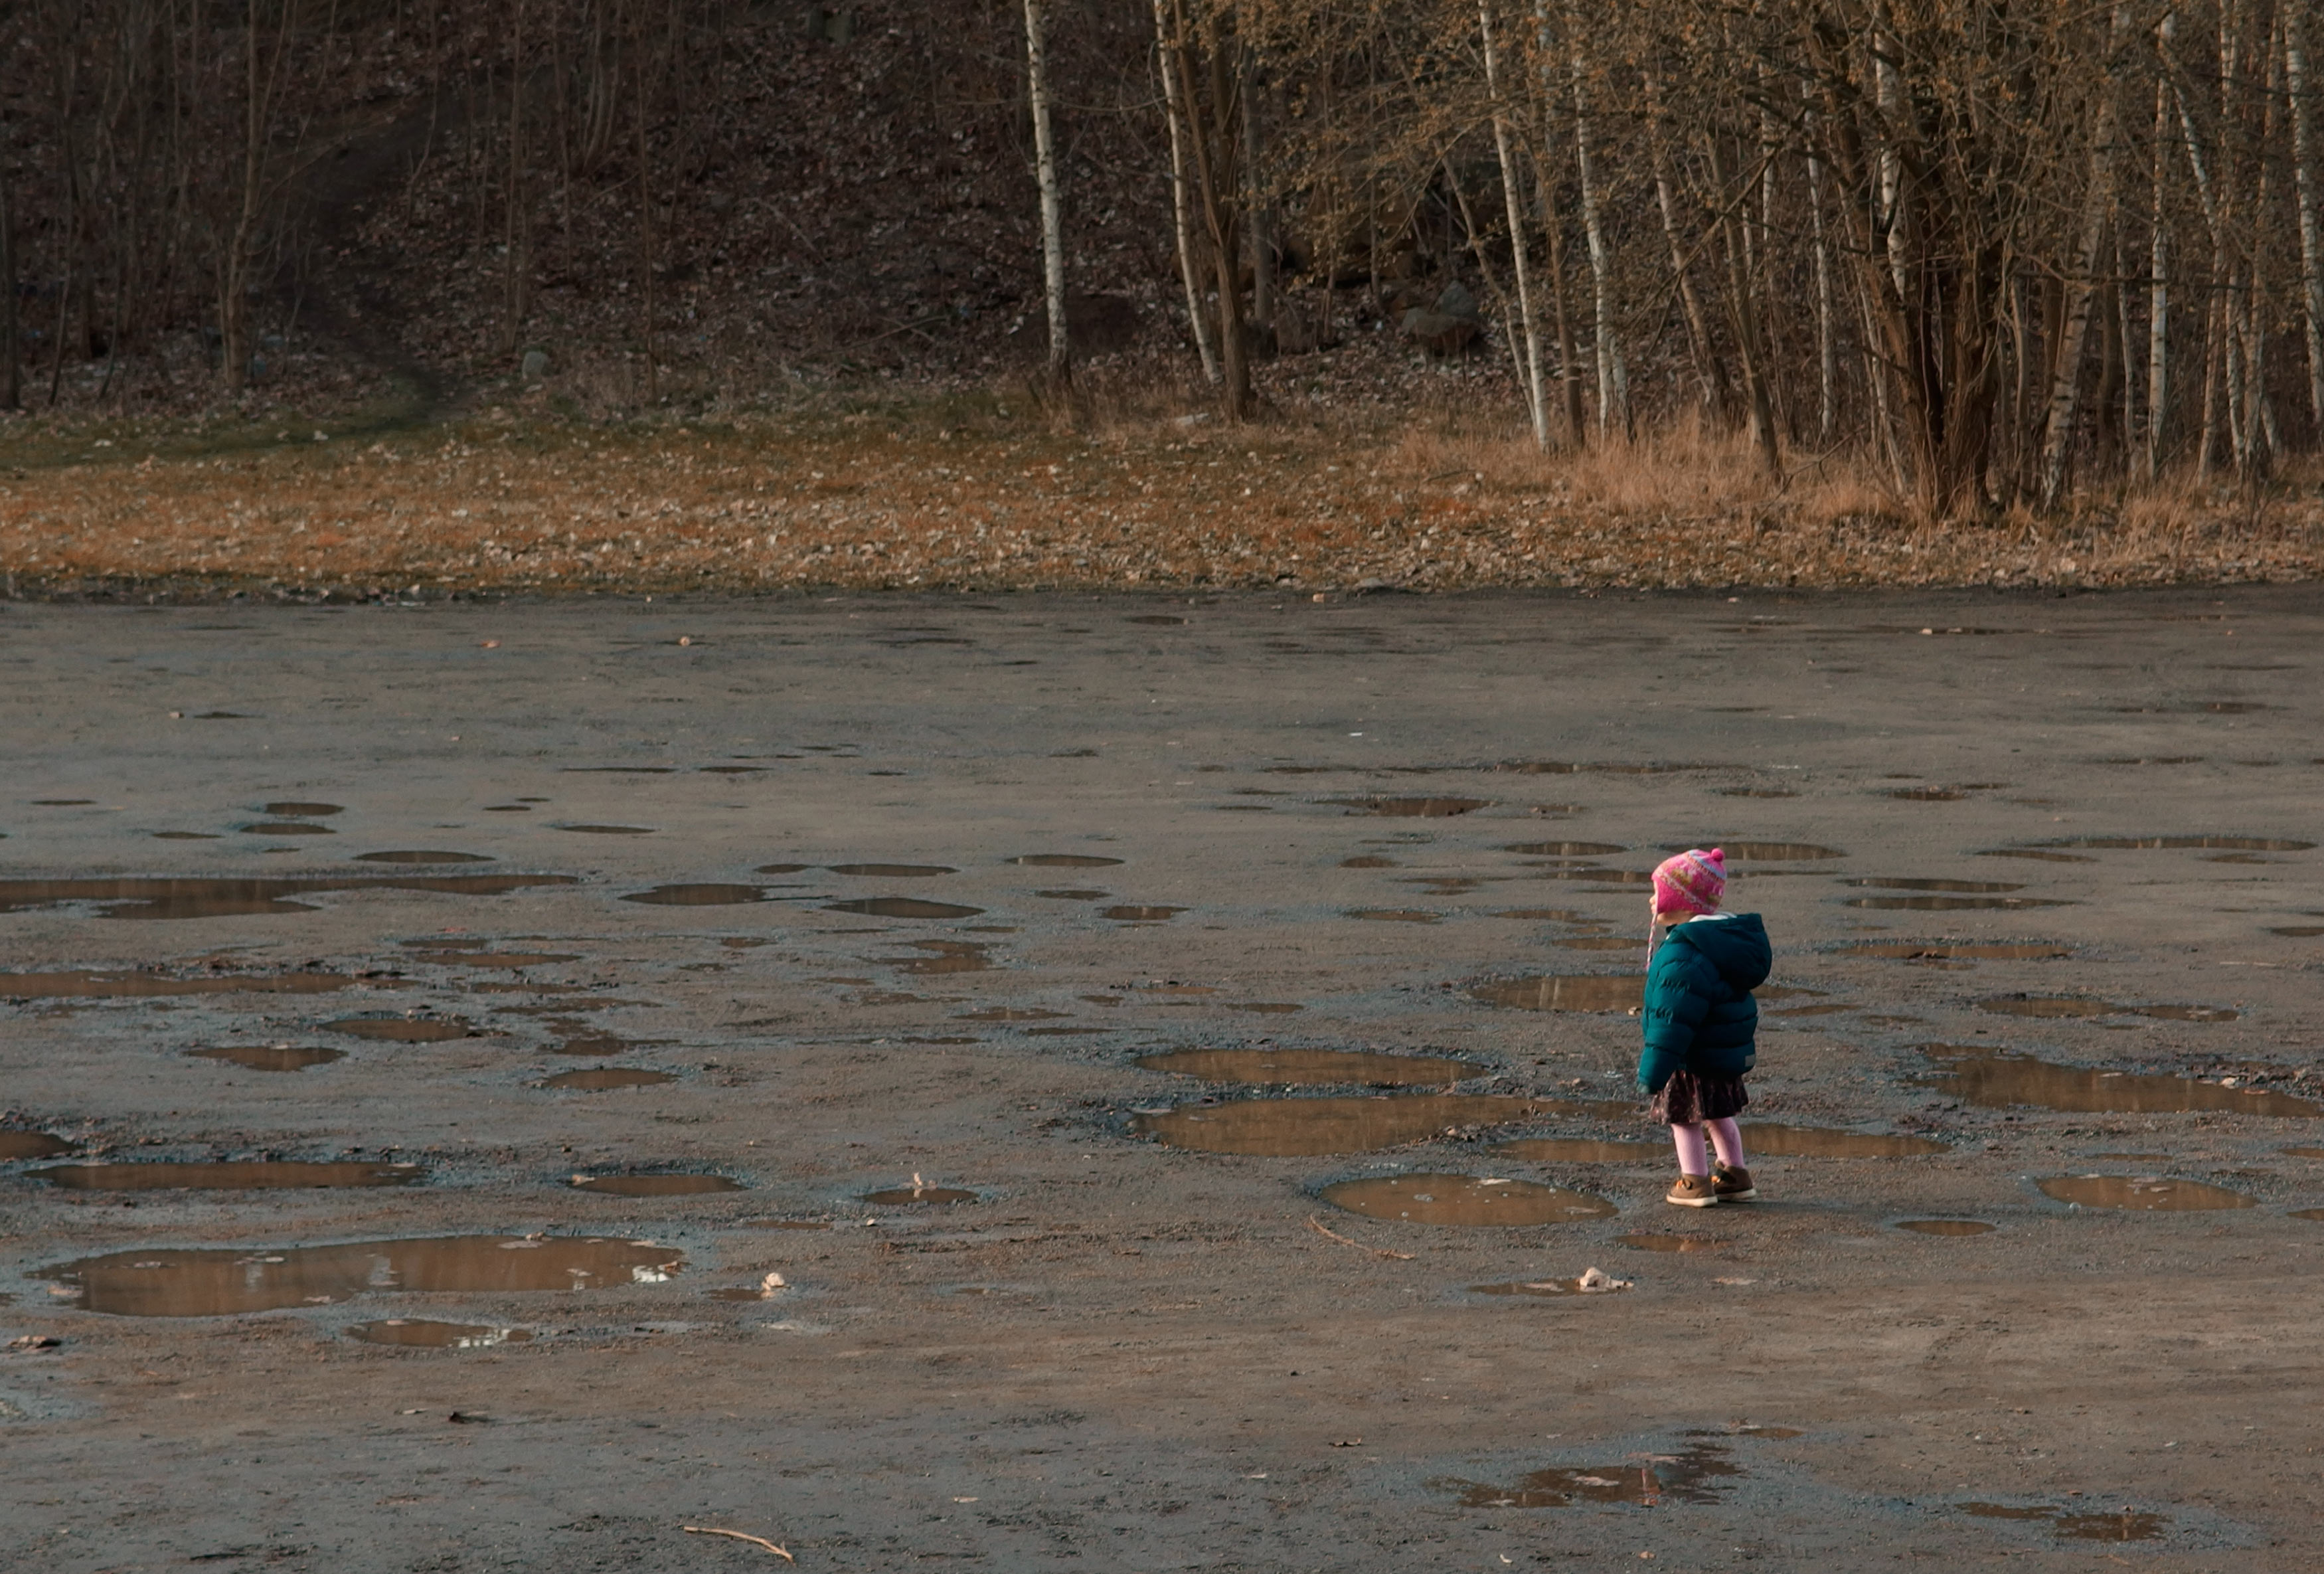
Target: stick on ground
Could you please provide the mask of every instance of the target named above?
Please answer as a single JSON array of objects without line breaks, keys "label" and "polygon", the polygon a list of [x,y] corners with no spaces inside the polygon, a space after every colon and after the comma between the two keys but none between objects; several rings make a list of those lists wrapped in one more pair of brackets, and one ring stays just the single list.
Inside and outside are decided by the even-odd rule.
[{"label": "stick on ground", "polygon": [[1322,1225],[1316,1216],[1310,1216],[1306,1222],[1311,1228],[1329,1239],[1358,1249],[1366,1251],[1378,1257],[1403,1261],[1413,1261],[1414,1255],[1366,1245],[1343,1236]]},{"label": "stick on ground", "polygon": [[789,1562],[797,1561],[785,1548],[764,1538],[729,1529],[687,1525],[682,1527],[686,1532],[726,1537],[755,1544]]}]

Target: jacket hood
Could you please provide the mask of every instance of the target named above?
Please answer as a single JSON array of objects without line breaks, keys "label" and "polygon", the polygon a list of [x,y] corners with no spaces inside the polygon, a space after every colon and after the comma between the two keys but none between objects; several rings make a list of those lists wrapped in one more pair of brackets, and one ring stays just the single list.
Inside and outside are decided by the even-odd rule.
[{"label": "jacket hood", "polygon": [[1739,992],[1747,992],[1766,982],[1772,968],[1772,949],[1759,914],[1736,913],[1716,918],[1699,918],[1670,929],[1664,944],[1685,943],[1711,963],[1724,980]]}]

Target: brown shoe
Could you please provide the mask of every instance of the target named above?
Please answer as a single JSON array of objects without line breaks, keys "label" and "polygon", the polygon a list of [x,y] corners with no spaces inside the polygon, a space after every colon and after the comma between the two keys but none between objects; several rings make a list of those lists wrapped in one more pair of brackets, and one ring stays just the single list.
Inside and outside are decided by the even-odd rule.
[{"label": "brown shoe", "polygon": [[1717,1205],[1720,1199],[1711,1177],[1705,1175],[1691,1175],[1683,1173],[1667,1192],[1665,1200],[1672,1205],[1693,1208],[1706,1208]]},{"label": "brown shoe", "polygon": [[1740,1203],[1754,1200],[1757,1195],[1751,1176],[1748,1169],[1715,1165],[1711,1180],[1717,1200],[1721,1203]]}]

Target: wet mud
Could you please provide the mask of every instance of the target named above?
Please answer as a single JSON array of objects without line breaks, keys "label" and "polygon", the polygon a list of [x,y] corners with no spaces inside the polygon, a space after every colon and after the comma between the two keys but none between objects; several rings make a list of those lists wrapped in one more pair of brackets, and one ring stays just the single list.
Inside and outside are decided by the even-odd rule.
[{"label": "wet mud", "polygon": [[1384,1087],[1447,1086],[1487,1073],[1489,1067],[1441,1057],[1410,1056],[1323,1050],[1208,1049],[1171,1051],[1140,1057],[1136,1063],[1146,1069],[1178,1074],[1217,1082],[1267,1085],[1362,1085]]},{"label": "wet mud", "polygon": [[2043,1196],[2080,1208],[2158,1211],[2206,1211],[2246,1208],[2256,1206],[2253,1198],[2218,1186],[2176,1178],[2092,1174],[2048,1178],[2036,1182]]},{"label": "wet mud", "polygon": [[1553,1468],[1529,1473],[1508,1486],[1452,1478],[1431,1484],[1467,1508],[1531,1509],[1619,1505],[1650,1509],[1674,1504],[1715,1504],[1725,1484],[1745,1473],[1718,1448],[1701,1447],[1680,1453],[1638,1457],[1607,1465]]},{"label": "wet mud", "polygon": [[595,1092],[649,1087],[673,1082],[677,1079],[671,1073],[648,1069],[623,1067],[582,1069],[560,1073],[543,1079],[537,1086],[544,1088],[567,1091]]},{"label": "wet mud", "polygon": [[346,1051],[336,1048],[280,1044],[213,1046],[188,1051],[189,1057],[227,1064],[244,1069],[272,1073],[297,1072],[345,1059]]},{"label": "wet mud", "polygon": [[321,1023],[322,1029],[365,1040],[393,1042],[438,1042],[474,1036],[474,1030],[465,1020],[403,1017],[351,1017]]},{"label": "wet mud", "polygon": [[[1537,977],[1485,984],[1471,991],[1474,997],[1488,1005],[1527,1011],[1598,1013],[1627,1012],[1641,1005],[1645,976],[1639,975],[1581,976],[1568,975]],[[1645,942],[1642,937],[1638,946],[1643,958]]]},{"label": "wet mud", "polygon": [[453,1349],[485,1348],[530,1341],[532,1332],[523,1328],[465,1324],[429,1319],[387,1319],[350,1325],[345,1331],[346,1337],[364,1343],[410,1348]]},{"label": "wet mud", "polygon": [[414,1185],[427,1179],[422,1166],[410,1162],[260,1161],[186,1162],[137,1161],[49,1166],[28,1172],[32,1179],[67,1190],[118,1192],[188,1189],[246,1190],[254,1190],[364,1188]]},{"label": "wet mud", "polygon": [[1507,1125],[1547,1114],[1580,1112],[1591,1107],[1569,1102],[1491,1095],[1393,1095],[1370,1097],[1326,1097],[1245,1100],[1180,1106],[1161,1114],[1137,1116],[1131,1129],[1170,1146],[1220,1153],[1277,1157],[1315,1156],[1379,1150],[1465,1128]]},{"label": "wet mud", "polygon": [[319,971],[266,974],[213,973],[184,977],[143,972],[113,973],[86,970],[55,972],[0,974],[0,999],[60,998],[138,998],[246,994],[311,995],[335,992],[355,984],[354,977]]},{"label": "wet mud", "polygon": [[1519,1180],[1444,1173],[1424,1172],[1341,1181],[1323,1189],[1317,1195],[1336,1208],[1372,1218],[1456,1227],[1512,1227],[1572,1223],[1613,1216],[1618,1210],[1614,1203],[1592,1195]]},{"label": "wet mud", "polygon": [[573,1189],[597,1194],[636,1199],[700,1195],[735,1192],[747,1190],[740,1181],[721,1174],[671,1172],[625,1172],[604,1174],[576,1174],[567,1182]]},{"label": "wet mud", "polygon": [[1898,1221],[1894,1227],[1914,1233],[1945,1237],[1967,1237],[1994,1233],[1997,1227],[1988,1222],[1964,1218],[1923,1218]]}]

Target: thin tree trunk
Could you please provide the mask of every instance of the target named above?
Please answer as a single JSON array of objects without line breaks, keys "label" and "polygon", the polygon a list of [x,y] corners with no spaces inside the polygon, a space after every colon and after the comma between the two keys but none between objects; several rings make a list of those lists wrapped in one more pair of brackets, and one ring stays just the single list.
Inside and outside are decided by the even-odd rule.
[{"label": "thin tree trunk", "polygon": [[1182,0],[1170,0],[1177,41],[1170,66],[1180,73],[1180,95],[1189,117],[1188,144],[1217,283],[1223,412],[1229,421],[1240,422],[1250,417],[1253,403],[1240,286],[1238,247],[1240,217],[1235,208],[1239,111],[1224,55],[1229,42],[1213,35],[1208,39],[1208,104],[1195,83],[1193,44],[1186,35]]},{"label": "thin tree trunk", "polygon": [[[2143,479],[2152,484],[2159,473],[2169,391],[2169,329],[2170,309],[2169,228],[2166,199],[2170,146],[2169,125],[2170,90],[2165,76],[2157,74],[2149,265],[2149,306],[2146,428],[2141,464]],[[2167,13],[2159,29],[2166,46],[2175,23]]]},{"label": "thin tree trunk", "polygon": [[1834,439],[1837,424],[1838,347],[1836,338],[1836,317],[1830,245],[1826,228],[1821,162],[1811,156],[1805,162],[1811,211],[1816,304],[1818,357],[1818,446],[1828,447]]},{"label": "thin tree trunk", "polygon": [[2062,497],[2074,434],[2079,421],[2081,372],[2092,310],[2098,297],[2098,277],[2107,227],[2111,223],[2116,165],[2113,64],[2129,28],[2128,7],[2117,7],[2110,24],[2108,53],[2099,90],[2101,97],[2090,135],[2089,189],[2073,277],[2068,281],[2065,320],[2053,366],[2046,412],[2040,495],[2044,507],[2054,507]]},{"label": "thin tree trunk", "polygon": [[1650,74],[1645,78],[1644,88],[1648,123],[1646,130],[1653,175],[1674,275],[1686,322],[1705,411],[1714,429],[1724,431],[1731,423],[1727,378],[1688,266],[1686,249],[1680,232],[1675,195],[1662,133],[1665,113],[1658,80]]},{"label": "thin tree trunk", "polygon": [[525,212],[523,177],[524,0],[512,0],[511,96],[506,190],[504,199],[504,307],[502,348],[503,355],[515,351],[528,304],[530,268],[529,257],[529,227]]},{"label": "thin tree trunk", "polygon": [[1723,134],[1714,131],[1710,135],[1713,175],[1721,202],[1720,227],[1728,264],[1729,316],[1740,355],[1752,440],[1771,479],[1782,480],[1782,463],[1756,305],[1754,285],[1748,270],[1749,255],[1745,236],[1749,221],[1737,212],[1748,204],[1729,198],[1738,173]]},{"label": "thin tree trunk", "polygon": [[0,340],[0,410],[14,410],[22,408],[21,334],[9,184],[5,165],[0,165],[0,335],[5,338]]},{"label": "thin tree trunk", "polygon": [[1185,166],[1185,114],[1179,100],[1177,71],[1172,66],[1174,46],[1170,38],[1164,0],[1153,0],[1157,47],[1157,72],[1162,83],[1170,143],[1173,210],[1177,259],[1186,297],[1190,327],[1194,338],[1205,379],[1213,385],[1220,384],[1221,375],[1212,327],[1200,297]]},{"label": "thin tree trunk", "polygon": [[[1237,49],[1235,63],[1238,97],[1241,110],[1244,187],[1243,200],[1252,266],[1251,321],[1258,334],[1271,341],[1277,312],[1276,248],[1270,213],[1265,192],[1266,153],[1259,67],[1255,51],[1246,46]],[[1246,32],[1238,11],[1238,37]]]},{"label": "thin tree trunk", "polygon": [[1071,349],[1065,301],[1065,282],[1061,199],[1053,144],[1041,0],[1024,0],[1028,57],[1027,79],[1034,130],[1043,240],[1045,289],[1049,338],[1047,369],[1052,381],[1064,379],[1070,375]]},{"label": "thin tree trunk", "polygon": [[1518,171],[1512,154],[1507,119],[1501,106],[1498,55],[1491,25],[1490,0],[1480,0],[1480,22],[1488,88],[1493,105],[1493,126],[1512,251],[1514,274],[1524,338],[1521,367],[1536,448],[1548,446],[1548,420],[1541,369],[1540,345],[1530,286],[1527,241],[1518,184]]},{"label": "thin tree trunk", "polygon": [[[1591,113],[1588,90],[1588,61],[1577,43],[1572,52],[1572,82],[1574,107],[1574,139],[1585,234],[1588,242],[1593,288],[1594,342],[1599,393],[1597,429],[1601,442],[1615,429],[1626,438],[1630,434],[1630,415],[1626,369],[1620,353],[1613,298],[1613,258],[1606,239],[1600,208],[1600,192],[1590,136]],[[1570,21],[1570,32],[1578,36],[1578,27]]]},{"label": "thin tree trunk", "polygon": [[650,402],[658,398],[659,383],[655,345],[655,254],[647,104],[650,77],[647,66],[643,17],[641,14],[634,34],[639,79],[635,97],[635,129],[638,171],[642,319],[641,338],[646,375],[646,397]]},{"label": "thin tree trunk", "polygon": [[2303,315],[2309,362],[2311,420],[2315,431],[2324,435],[2324,225],[2319,225],[2314,135],[2307,98],[2308,63],[2305,39],[2308,0],[2288,0],[2285,10],[2285,81],[2289,90],[2301,245]]},{"label": "thin tree trunk", "polygon": [[[2250,246],[2246,270],[2243,337],[2246,351],[2244,379],[2245,402],[2238,471],[2247,478],[2264,476],[2273,466],[2275,426],[2268,404],[2265,356],[2268,329],[2264,268],[2270,249],[2264,240]],[[2282,55],[2273,28],[2265,41],[2268,63],[2259,125],[2251,161],[2255,169],[2251,225],[2264,227],[2268,214],[2272,161],[2265,155],[2272,140],[2274,109],[2282,89]]]}]

